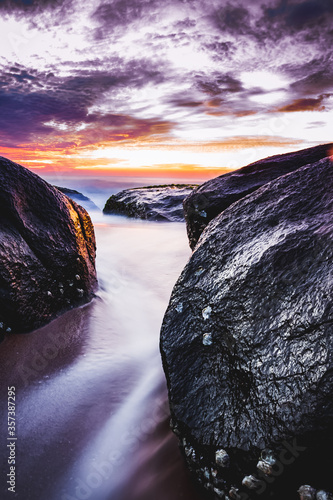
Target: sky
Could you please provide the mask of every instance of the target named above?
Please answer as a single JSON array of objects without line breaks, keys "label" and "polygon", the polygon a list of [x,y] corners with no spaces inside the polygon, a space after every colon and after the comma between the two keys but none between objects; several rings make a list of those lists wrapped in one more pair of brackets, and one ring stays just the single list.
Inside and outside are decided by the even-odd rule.
[{"label": "sky", "polygon": [[41,175],[54,174],[73,176],[124,176],[128,175],[202,179],[210,178],[264,157],[332,141],[333,119],[333,2],[329,0],[234,0],[96,0],[85,2],[74,0],[0,0],[0,154],[26,166]]}]

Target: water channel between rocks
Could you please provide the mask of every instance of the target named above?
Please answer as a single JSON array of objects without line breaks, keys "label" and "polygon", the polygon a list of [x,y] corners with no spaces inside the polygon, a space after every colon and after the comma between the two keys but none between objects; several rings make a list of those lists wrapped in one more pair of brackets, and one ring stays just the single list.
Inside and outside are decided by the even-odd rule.
[{"label": "water channel between rocks", "polygon": [[[68,312],[40,330],[24,335],[14,335],[3,342],[0,349],[0,375],[4,386],[15,386],[17,397],[17,435],[16,494],[8,492],[5,484],[1,484],[2,497],[29,500],[193,500],[197,498],[187,474],[175,439],[169,428],[169,415],[166,386],[159,350],[159,333],[162,320],[173,287],[190,254],[184,223],[156,223],[139,221],[113,216],[104,217],[97,213],[93,215],[97,242],[97,268],[100,288],[96,298],[88,305]],[[4,442],[6,435],[6,421],[1,419],[1,433]],[[5,409],[7,387],[3,387],[1,407]],[[2,462],[2,471],[7,470],[7,459],[4,452]],[[6,482],[3,472],[1,482]]]}]

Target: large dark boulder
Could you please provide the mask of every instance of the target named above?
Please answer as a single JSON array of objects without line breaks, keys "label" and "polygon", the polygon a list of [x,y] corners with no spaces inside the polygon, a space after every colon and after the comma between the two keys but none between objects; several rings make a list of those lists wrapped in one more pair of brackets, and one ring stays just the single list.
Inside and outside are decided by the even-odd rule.
[{"label": "large dark boulder", "polygon": [[107,201],[103,212],[106,214],[118,214],[136,218],[158,221],[172,221],[170,222],[184,221],[183,204],[184,198],[197,186],[193,185],[171,184],[172,185],[154,186],[128,189],[111,196]]},{"label": "large dark boulder", "polygon": [[326,144],[291,153],[273,156],[256,162],[235,171],[220,176],[206,182],[193,191],[184,201],[184,210],[188,236],[191,248],[194,248],[202,232],[209,222],[234,202],[249,194],[265,184],[279,177],[296,170],[301,167],[307,164],[313,163],[332,154],[333,144]]},{"label": "large dark boulder", "polygon": [[[331,471],[333,438],[333,163],[327,158],[270,182],[232,205],[207,226],[173,291],[161,331],[161,352],[168,385],[173,430],[178,434],[188,463],[198,481],[218,498],[270,498],[287,500],[298,498],[297,491],[302,485],[333,490],[333,477]],[[308,500],[316,496],[303,496]]]},{"label": "large dark boulder", "polygon": [[65,310],[90,300],[96,287],[95,254],[95,239],[93,226],[89,216],[85,210],[32,172],[0,156],[0,332],[28,332],[46,323]]}]

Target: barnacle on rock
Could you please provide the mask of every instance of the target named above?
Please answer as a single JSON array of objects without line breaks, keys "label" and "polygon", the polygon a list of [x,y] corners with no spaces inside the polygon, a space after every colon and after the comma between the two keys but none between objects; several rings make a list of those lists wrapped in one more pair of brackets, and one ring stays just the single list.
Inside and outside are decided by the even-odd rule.
[{"label": "barnacle on rock", "polygon": [[239,500],[241,499],[241,495],[239,493],[239,489],[233,486],[232,486],[229,492],[229,495],[232,499]]},{"label": "barnacle on rock", "polygon": [[225,496],[224,491],[221,490],[217,488],[214,488],[214,493],[220,498],[225,498]]},{"label": "barnacle on rock", "polygon": [[209,480],[210,478],[210,473],[207,467],[203,469],[203,473],[205,478]]},{"label": "barnacle on rock", "polygon": [[211,473],[213,478],[216,478],[218,473],[216,469],[211,469]]},{"label": "barnacle on rock", "polygon": [[263,460],[260,460],[257,464],[257,469],[262,472],[266,475],[271,475],[272,473],[272,465],[267,462]]},{"label": "barnacle on rock", "polygon": [[254,490],[261,486],[261,481],[256,478],[255,476],[251,475],[247,476],[245,476],[242,481],[242,484],[248,488],[252,490]]},{"label": "barnacle on rock", "polygon": [[300,500],[315,500],[316,498],[316,490],[309,485],[303,485],[298,489],[299,497],[300,495]]},{"label": "barnacle on rock", "polygon": [[209,306],[205,307],[202,311],[202,315],[204,320],[205,320],[209,319],[211,314],[212,310],[211,306]]},{"label": "barnacle on rock", "polygon": [[323,490],[318,490],[316,494],[316,500],[333,500],[333,495],[330,493]]},{"label": "barnacle on rock", "polygon": [[183,310],[183,305],[181,302],[177,304],[176,308],[175,308],[177,312],[181,313]]},{"label": "barnacle on rock", "polygon": [[203,335],[203,339],[202,342],[204,343],[202,344],[207,346],[212,345],[213,341],[212,338],[212,334],[210,333],[206,333],[204,334]]},{"label": "barnacle on rock", "polygon": [[230,458],[228,454],[225,450],[221,449],[219,450],[217,450],[215,454],[215,459],[217,464],[222,467],[229,467],[230,462]]},{"label": "barnacle on rock", "polygon": [[264,449],[263,451],[262,449],[260,460],[261,460],[271,465],[273,465],[276,463],[276,459],[272,450],[268,449]]},{"label": "barnacle on rock", "polygon": [[195,451],[193,447],[191,446],[185,446],[184,451],[185,451],[185,455],[190,459],[195,460]]},{"label": "barnacle on rock", "polygon": [[204,268],[203,267],[199,267],[195,272],[195,274],[194,272],[195,276],[199,276],[204,272]]}]

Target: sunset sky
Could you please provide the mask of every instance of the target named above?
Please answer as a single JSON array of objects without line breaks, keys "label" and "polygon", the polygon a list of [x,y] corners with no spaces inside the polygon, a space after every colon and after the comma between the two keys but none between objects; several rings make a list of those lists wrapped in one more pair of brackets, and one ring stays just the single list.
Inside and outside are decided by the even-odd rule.
[{"label": "sunset sky", "polygon": [[332,57],[333,35],[333,2],[329,0],[264,0],[260,1],[190,0],[124,0],[83,2],[74,0],[0,0],[0,154],[24,165],[40,174],[85,175],[124,175],[208,178],[267,156],[332,141],[333,119],[333,70]]}]

